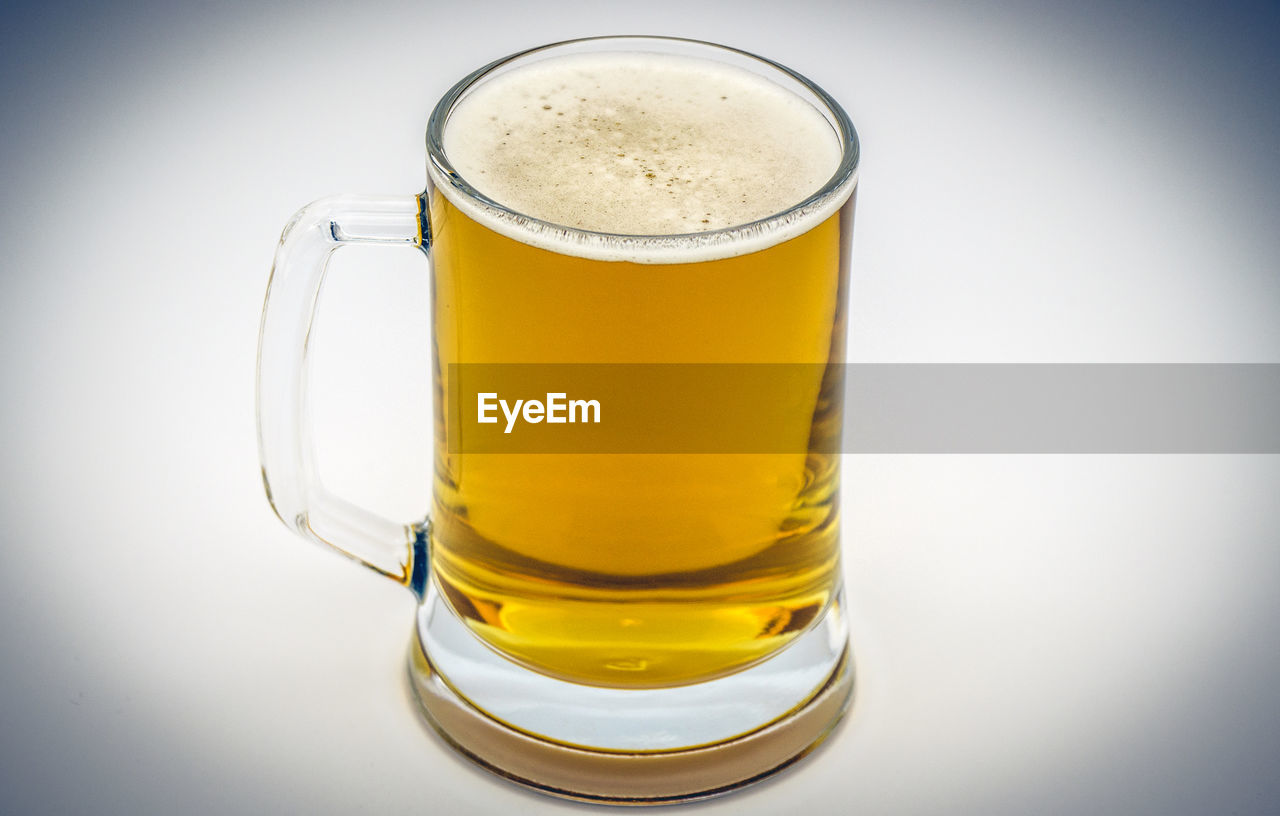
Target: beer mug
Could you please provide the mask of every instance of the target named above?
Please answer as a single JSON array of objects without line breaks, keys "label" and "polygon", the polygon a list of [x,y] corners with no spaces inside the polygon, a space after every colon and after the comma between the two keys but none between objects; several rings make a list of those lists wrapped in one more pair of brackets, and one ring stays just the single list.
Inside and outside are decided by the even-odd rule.
[{"label": "beer mug", "polygon": [[[827,735],[850,704],[853,673],[841,603],[839,544],[839,451],[848,264],[858,153],[856,132],[838,104],[808,79],[760,56],[704,42],[652,37],[605,37],[542,46],[493,62],[457,83],[435,107],[427,128],[428,183],[422,195],[330,197],[305,207],[286,226],[277,251],[262,321],[258,365],[259,443],[267,498],[284,524],[406,585],[420,599],[407,667],[419,711],[447,742],[483,767],[547,793],[600,802],[663,803],[716,794],[757,780],[803,756]],[[426,254],[430,267],[435,431],[432,506],[423,520],[394,523],[327,493],[317,477],[308,431],[308,334],[331,252],[352,243],[400,244]],[[703,431],[686,432],[684,447],[643,447],[683,422],[669,417],[647,429],[610,420],[625,413],[626,386],[669,368],[791,366],[785,399],[770,400],[769,431],[792,441],[766,450],[696,447]],[[731,426],[735,409],[711,392],[695,407],[706,429]],[[550,372],[545,400],[514,399],[516,372]],[[555,376],[586,368],[612,398],[554,386]],[[542,447],[520,447],[536,428]]]}]

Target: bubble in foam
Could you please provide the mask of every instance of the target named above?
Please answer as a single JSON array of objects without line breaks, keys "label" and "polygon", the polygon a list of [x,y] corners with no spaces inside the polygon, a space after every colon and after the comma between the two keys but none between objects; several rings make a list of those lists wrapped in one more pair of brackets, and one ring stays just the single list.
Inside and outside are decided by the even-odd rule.
[{"label": "bubble in foam", "polygon": [[[453,110],[444,135],[444,150],[457,173],[483,195],[514,212],[556,225],[600,233],[653,236],[698,234],[750,223],[790,209],[821,189],[841,164],[841,143],[825,117],[800,97],[755,73],[711,61],[672,55],[613,53],[553,57],[499,74],[478,84]],[[612,256],[607,248],[584,249],[582,242],[525,224],[538,237],[512,236],[575,254]],[[470,213],[509,235],[520,223],[463,199],[437,178],[437,186]],[[738,254],[746,246],[739,241],[709,254]]]}]

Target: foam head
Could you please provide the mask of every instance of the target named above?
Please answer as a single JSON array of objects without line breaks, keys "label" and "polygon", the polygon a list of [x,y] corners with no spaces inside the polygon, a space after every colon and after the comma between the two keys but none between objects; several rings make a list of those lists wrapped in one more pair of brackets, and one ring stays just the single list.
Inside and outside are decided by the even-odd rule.
[{"label": "foam head", "polygon": [[[538,224],[476,205],[437,176],[436,183],[462,209],[505,234],[556,250],[616,260],[633,260],[620,243],[612,254],[604,240],[588,246],[545,224],[611,235],[674,236],[710,232],[755,222],[792,208],[823,188],[841,164],[841,141],[826,118],[804,99],[764,77],[741,68],[693,57],[638,53],[597,53],[552,57],[492,76],[472,88],[452,110],[442,143],[453,169],[476,190],[510,212],[546,223]],[[765,245],[798,233],[839,207],[839,200],[766,237]],[[711,255],[750,251],[740,241],[724,241]],[[687,241],[686,251],[706,258],[707,244]],[[678,255],[679,241],[670,243],[663,256]]]}]

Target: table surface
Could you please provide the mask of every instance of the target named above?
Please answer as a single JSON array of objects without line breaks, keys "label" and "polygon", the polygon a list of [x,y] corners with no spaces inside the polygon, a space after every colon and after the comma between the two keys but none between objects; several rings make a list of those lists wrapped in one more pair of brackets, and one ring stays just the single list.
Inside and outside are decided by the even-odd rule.
[{"label": "table surface", "polygon": [[[402,676],[414,602],[406,590],[292,535],[270,515],[258,475],[253,408],[255,339],[270,258],[283,223],[304,202],[335,192],[414,193],[424,186],[423,130],[431,105],[454,80],[487,60],[542,42],[615,31],[662,32],[731,43],[793,65],[845,102],[864,146],[851,287],[850,356],[854,362],[1280,362],[1280,57],[1280,20],[1273,5],[1198,12],[1175,4],[974,2],[941,9],[914,2],[650,2],[633,9],[556,2],[530,13],[522,3],[92,4],[17,7],[0,33],[4,266],[0,281],[4,490],[0,492],[0,810],[15,813],[554,813],[588,809],[526,792],[468,766],[416,721]],[[819,752],[771,781],[689,810],[738,814],[1274,813],[1280,790],[1273,764],[1280,753],[1280,457],[1260,455],[849,455],[844,463],[844,561],[859,685],[851,718]],[[360,248],[337,256],[316,329],[316,434],[329,487],[394,519],[420,517],[427,496],[427,275],[414,253]]]}]

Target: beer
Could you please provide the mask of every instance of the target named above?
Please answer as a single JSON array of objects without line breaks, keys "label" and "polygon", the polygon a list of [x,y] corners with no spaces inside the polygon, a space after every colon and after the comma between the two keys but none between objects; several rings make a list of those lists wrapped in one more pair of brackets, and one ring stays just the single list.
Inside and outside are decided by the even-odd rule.
[{"label": "beer", "polygon": [[471,453],[447,448],[450,365],[473,363],[819,363],[801,389],[805,411],[793,418],[819,434],[840,426],[837,366],[843,363],[845,287],[853,185],[764,224],[732,230],[796,208],[824,187],[840,160],[839,144],[823,116],[789,91],[744,70],[685,57],[612,54],[556,57],[488,79],[455,106],[444,146],[456,174],[496,208],[457,192],[452,178],[433,166],[429,213],[433,260],[436,428],[430,567],[443,595],[476,635],[503,654],[540,672],[576,682],[619,687],[660,687],[711,679],[763,659],[789,643],[825,610],[838,588],[838,456],[828,448],[780,453],[661,454]]}]

